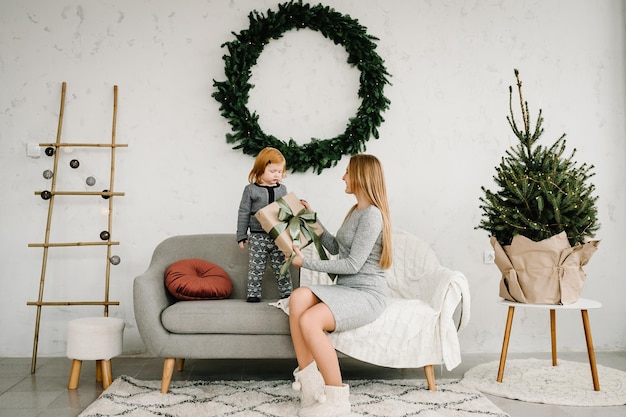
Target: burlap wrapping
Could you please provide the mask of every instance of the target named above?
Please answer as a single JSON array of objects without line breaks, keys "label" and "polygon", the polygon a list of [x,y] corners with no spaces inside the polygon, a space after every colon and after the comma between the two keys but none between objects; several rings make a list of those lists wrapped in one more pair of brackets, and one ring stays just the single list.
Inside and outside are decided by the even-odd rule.
[{"label": "burlap wrapping", "polygon": [[308,212],[297,196],[293,193],[289,193],[258,211],[255,215],[263,228],[275,241],[277,245],[285,255],[286,261],[281,268],[280,275],[284,276],[288,270],[295,255],[293,245],[301,249],[313,242],[321,259],[329,259],[318,237],[323,233],[323,229],[317,221],[316,213]]},{"label": "burlap wrapping", "polygon": [[316,214],[307,212],[300,200],[294,193],[288,193],[287,195],[256,212],[255,216],[259,221],[264,230],[270,234],[279,248],[284,253],[286,258],[290,257],[293,251],[292,247],[294,243],[291,232],[296,232],[296,243],[302,249],[313,241],[313,232],[318,236],[322,235],[323,229],[316,219]]},{"label": "burlap wrapping", "polygon": [[502,247],[493,236],[490,240],[495,252],[495,262],[502,274],[499,293],[502,298],[512,301],[531,304],[572,304],[580,298],[586,275],[582,267],[587,264],[600,242],[599,240],[591,240],[583,244],[579,244],[572,247],[569,243],[566,233],[562,232],[547,239],[537,242],[531,240],[521,235],[514,236],[511,245]]}]

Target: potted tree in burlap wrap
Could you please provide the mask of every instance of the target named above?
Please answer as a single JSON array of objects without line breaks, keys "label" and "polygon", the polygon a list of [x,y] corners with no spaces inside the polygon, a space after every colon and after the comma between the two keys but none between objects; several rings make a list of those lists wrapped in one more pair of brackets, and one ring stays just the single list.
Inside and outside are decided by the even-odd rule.
[{"label": "potted tree in burlap wrap", "polygon": [[549,147],[536,145],[543,132],[543,116],[540,108],[534,129],[531,128],[528,103],[523,100],[519,71],[515,71],[524,130],[519,128],[513,113],[513,89],[509,86],[509,102],[510,114],[507,119],[519,143],[507,150],[493,177],[499,188],[495,193],[481,186],[484,195],[481,199],[482,219],[477,227],[489,232],[490,240],[495,252],[495,262],[502,274],[500,285],[500,296],[508,300],[536,304],[570,304],[578,301],[585,279],[584,268],[600,242],[592,239],[599,228],[594,185],[589,182],[594,166],[585,163],[578,165],[573,160],[576,150],[564,157],[566,143],[564,134]]}]

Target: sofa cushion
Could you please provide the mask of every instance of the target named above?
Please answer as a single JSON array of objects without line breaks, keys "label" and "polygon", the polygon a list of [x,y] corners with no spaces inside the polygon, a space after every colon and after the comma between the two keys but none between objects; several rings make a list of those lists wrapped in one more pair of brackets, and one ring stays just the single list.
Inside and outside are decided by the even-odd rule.
[{"label": "sofa cushion", "polygon": [[223,299],[229,297],[232,292],[232,282],[230,277],[222,268],[217,265],[202,259],[194,258],[190,258],[177,261],[170,265],[165,272],[165,284],[169,292],[175,297],[180,300],[206,300]]},{"label": "sofa cushion", "polygon": [[161,321],[164,328],[170,332],[180,334],[249,334],[290,335],[288,317],[283,311],[264,302],[258,303],[249,303],[241,299],[225,299],[223,300],[199,301],[180,301],[166,308],[161,315]]}]

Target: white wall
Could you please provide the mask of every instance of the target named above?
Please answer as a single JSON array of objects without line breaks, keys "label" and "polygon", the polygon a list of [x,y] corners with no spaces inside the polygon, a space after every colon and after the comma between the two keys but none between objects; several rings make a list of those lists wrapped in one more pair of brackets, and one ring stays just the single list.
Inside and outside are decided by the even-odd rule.
[{"label": "white wall", "polygon": [[[221,44],[246,27],[250,10],[265,11],[279,3],[275,0],[93,1],[4,0],[0,5],[0,272],[3,301],[0,305],[0,356],[31,356],[36,309],[25,302],[37,300],[42,251],[27,244],[44,240],[47,203],[33,193],[50,187],[41,172],[52,167],[51,157],[27,158],[25,144],[55,141],[61,82],[69,83],[62,142],[109,142],[113,85],[119,85],[118,142],[130,145],[117,151],[115,188],[127,195],[115,199],[113,237],[122,244],[113,250],[123,261],[111,271],[111,299],[122,302],[110,314],[126,319],[125,350],[128,354],[145,351],[134,322],[131,281],[147,267],[154,246],[169,235],[234,231],[238,201],[253,159],[233,149],[224,140],[229,127],[212,96],[212,79],[224,80]],[[506,310],[496,304],[499,276],[496,266],[482,264],[482,251],[490,249],[486,232],[474,229],[480,220],[479,200],[481,184],[493,189],[494,168],[515,139],[508,126],[508,86],[514,83],[513,68],[519,68],[534,119],[539,107],[545,112],[545,145],[566,131],[570,148],[578,148],[577,160],[595,164],[602,244],[586,269],[589,274],[583,296],[600,300],[604,308],[590,313],[594,340],[598,350],[626,349],[624,255],[626,188],[624,0],[519,1],[328,0],[324,3],[359,20],[379,40],[377,49],[393,77],[385,95],[392,101],[379,140],[370,139],[367,151],[379,156],[385,165],[394,224],[429,240],[447,266],[463,271],[471,281],[472,324],[462,333],[462,352],[499,352]],[[328,137],[342,131],[346,119],[354,113],[358,80],[342,59],[342,52],[319,35],[289,34],[276,45],[268,45],[253,75],[256,86],[249,103],[258,108],[265,129],[284,138],[293,136],[303,143],[309,135]],[[101,297],[105,263],[101,248],[51,249],[45,296],[47,300],[92,299]],[[336,229],[353,200],[342,192],[346,157],[337,166],[322,173],[291,174],[286,180],[287,188],[310,201],[330,229]],[[105,201],[98,198],[57,198],[52,229],[52,241],[92,241],[106,228]],[[39,345],[40,356],[65,355],[65,324],[73,317],[103,314],[100,307],[44,307]],[[85,189],[84,178],[92,174],[105,185],[109,161],[97,150],[74,149],[74,153],[61,155],[58,187]],[[510,351],[548,351],[548,316],[519,311]],[[559,316],[559,349],[581,351],[585,349],[579,314]],[[75,172],[66,165],[74,157],[82,162]]]}]

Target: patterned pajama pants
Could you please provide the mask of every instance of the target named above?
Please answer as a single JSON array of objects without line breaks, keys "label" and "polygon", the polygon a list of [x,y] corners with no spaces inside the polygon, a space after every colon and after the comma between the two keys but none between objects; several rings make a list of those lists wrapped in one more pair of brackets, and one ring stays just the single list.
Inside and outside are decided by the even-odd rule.
[{"label": "patterned pajama pants", "polygon": [[266,263],[269,257],[271,267],[277,280],[280,298],[286,298],[292,293],[292,283],[289,270],[284,277],[280,277],[280,269],[285,261],[285,256],[268,234],[264,233],[251,233],[249,241],[249,265],[247,295],[249,297],[256,297],[261,298],[262,279],[266,270]]}]

